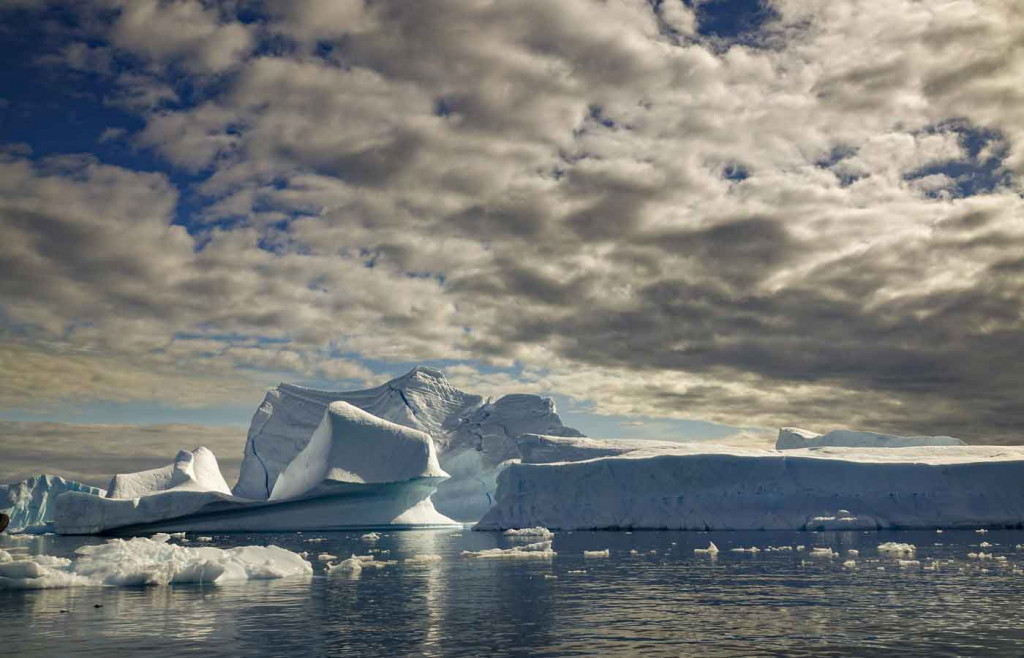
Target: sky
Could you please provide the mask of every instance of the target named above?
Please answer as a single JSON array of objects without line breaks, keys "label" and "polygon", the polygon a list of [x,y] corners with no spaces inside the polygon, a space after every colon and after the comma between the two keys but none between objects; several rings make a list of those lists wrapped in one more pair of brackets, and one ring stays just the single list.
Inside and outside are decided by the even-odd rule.
[{"label": "sky", "polygon": [[[165,431],[168,458],[183,446],[172,425],[243,431],[267,388],[283,380],[342,390],[376,385],[420,363],[442,368],[458,387],[485,395],[528,392],[554,396],[566,422],[596,436],[682,438],[763,435],[782,425],[958,436],[974,443],[1021,443],[1024,436],[1024,255],[1024,7],[1017,1],[636,0],[372,0],[0,0],[0,436],[60,431],[101,453],[139,440],[132,426]],[[86,423],[122,428],[97,435]]]}]

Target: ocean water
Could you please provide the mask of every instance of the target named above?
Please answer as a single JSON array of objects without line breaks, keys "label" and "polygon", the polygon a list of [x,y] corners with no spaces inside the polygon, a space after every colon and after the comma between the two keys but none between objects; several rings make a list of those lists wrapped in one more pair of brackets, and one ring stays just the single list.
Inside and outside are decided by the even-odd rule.
[{"label": "ocean water", "polygon": [[[559,532],[553,541],[558,557],[548,560],[490,560],[461,557],[461,551],[511,546],[525,541],[465,529],[388,532],[372,545],[360,540],[361,533],[215,535],[211,545],[222,547],[274,544],[293,550],[346,556],[376,548],[384,560],[431,553],[443,556],[440,562],[423,566],[396,564],[380,570],[364,570],[358,578],[326,572],[315,561],[313,578],[231,584],[135,588],[78,588],[32,591],[0,591],[0,656],[561,656],[565,655],[724,656],[787,655],[1021,655],[1024,638],[1024,570],[1024,532],[1015,530],[970,531],[834,532]],[[75,547],[103,539],[47,536],[16,544],[36,553],[70,556]],[[920,565],[904,564],[878,553],[877,545],[890,541],[914,543]],[[806,550],[734,554],[732,547],[800,546]],[[693,553],[711,540],[722,550],[716,558]],[[812,547],[831,547],[840,557],[811,557]],[[1006,562],[968,558],[980,551],[1007,557]],[[583,550],[610,549],[609,558],[584,558]],[[0,548],[12,543],[0,535]]]}]

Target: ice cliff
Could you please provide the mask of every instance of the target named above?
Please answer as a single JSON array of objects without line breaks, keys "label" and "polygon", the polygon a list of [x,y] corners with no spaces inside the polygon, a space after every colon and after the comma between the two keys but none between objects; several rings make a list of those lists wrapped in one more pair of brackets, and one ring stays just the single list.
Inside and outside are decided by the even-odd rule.
[{"label": "ice cliff", "polygon": [[6,513],[10,518],[10,530],[43,525],[53,521],[54,517],[56,497],[68,491],[75,491],[94,496],[103,496],[106,492],[101,489],[53,475],[38,475],[20,482],[0,486],[0,512]]},{"label": "ice cliff", "polygon": [[551,462],[545,453],[539,453],[540,463],[529,463],[532,452],[525,451],[523,463],[510,465],[499,476],[495,504],[477,526],[483,530],[541,526],[553,529],[811,529],[845,527],[849,529],[1019,526],[1024,520],[1024,447],[982,446],[935,446],[896,448],[869,448],[829,447],[778,451],[695,444],[658,445],[643,441],[633,449],[605,455],[594,452],[586,460]]}]

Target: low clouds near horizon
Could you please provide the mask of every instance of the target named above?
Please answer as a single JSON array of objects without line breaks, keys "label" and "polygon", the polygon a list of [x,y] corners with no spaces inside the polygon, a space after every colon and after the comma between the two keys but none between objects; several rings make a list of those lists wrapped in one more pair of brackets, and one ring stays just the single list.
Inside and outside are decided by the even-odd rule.
[{"label": "low clouds near horizon", "polygon": [[[356,386],[383,382],[392,363],[443,362],[455,383],[474,392],[563,393],[598,414],[708,420],[734,426],[851,427],[903,433],[949,434],[980,443],[1024,440],[1024,213],[1024,8],[1015,0],[898,2],[774,0],[767,2],[460,0],[419,2],[112,0],[71,2],[0,2],[2,30],[32,93],[3,89],[0,171],[0,411],[75,402],[161,403],[189,407],[259,402],[260,390],[282,378]],[[66,142],[24,128],[45,113],[74,113],[75,127],[53,125]]]}]

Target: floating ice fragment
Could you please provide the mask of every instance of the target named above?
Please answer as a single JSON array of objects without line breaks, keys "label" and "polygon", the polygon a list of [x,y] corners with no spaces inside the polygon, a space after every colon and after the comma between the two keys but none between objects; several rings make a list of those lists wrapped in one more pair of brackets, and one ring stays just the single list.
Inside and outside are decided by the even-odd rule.
[{"label": "floating ice fragment", "polygon": [[610,552],[608,548],[603,550],[595,550],[591,551],[585,550],[584,555],[585,558],[605,558],[610,557]]},{"label": "floating ice fragment", "polygon": [[916,549],[914,545],[908,543],[886,542],[887,543],[880,544],[877,549],[880,554],[895,555],[911,555],[915,553]]},{"label": "floating ice fragment", "polygon": [[210,547],[194,548],[168,543],[169,535],[161,534],[151,538],[113,539],[102,545],[85,545],[76,549],[74,559],[42,555],[0,564],[0,589],[36,589],[78,586],[138,586],[196,582],[220,584],[225,582],[255,579],[272,579],[311,574],[312,566],[297,554],[275,546],[249,546],[226,549]]},{"label": "floating ice fragment", "polygon": [[361,540],[368,542],[374,542],[379,540],[381,536],[375,532],[372,532],[362,535]]},{"label": "floating ice fragment", "polygon": [[701,554],[716,555],[720,552],[718,548],[713,542],[709,542],[708,547],[704,549],[698,548],[694,549],[694,554]]},{"label": "floating ice fragment", "polygon": [[730,549],[730,552],[743,553],[748,553],[755,554],[760,552],[760,549],[755,546],[747,548],[742,547],[738,547]]},{"label": "floating ice fragment", "polygon": [[326,552],[318,555],[316,560],[320,561],[325,562],[337,559],[337,556]]},{"label": "floating ice fragment", "polygon": [[546,528],[542,527],[532,527],[534,528],[512,529],[504,530],[503,535],[515,537],[537,537],[550,538],[554,536],[554,533]]},{"label": "floating ice fragment", "polygon": [[462,557],[476,558],[507,559],[549,559],[558,555],[552,548],[552,541],[548,540],[505,549],[497,548],[478,551],[462,551]]},{"label": "floating ice fragment", "polygon": [[843,567],[848,569],[852,569],[856,567],[856,561],[852,560],[847,560],[843,562]]},{"label": "floating ice fragment", "polygon": [[848,556],[855,557],[859,556],[859,551],[855,549],[849,549],[847,552]]}]

